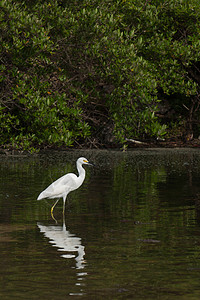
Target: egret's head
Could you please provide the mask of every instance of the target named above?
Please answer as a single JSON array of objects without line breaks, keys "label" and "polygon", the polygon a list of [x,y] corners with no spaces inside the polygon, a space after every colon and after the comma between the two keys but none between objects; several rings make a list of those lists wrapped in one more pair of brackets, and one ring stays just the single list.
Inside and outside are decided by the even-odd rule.
[{"label": "egret's head", "polygon": [[85,164],[93,166],[93,164],[89,162],[86,158],[82,157],[81,157],[76,161],[79,162],[81,164]]}]

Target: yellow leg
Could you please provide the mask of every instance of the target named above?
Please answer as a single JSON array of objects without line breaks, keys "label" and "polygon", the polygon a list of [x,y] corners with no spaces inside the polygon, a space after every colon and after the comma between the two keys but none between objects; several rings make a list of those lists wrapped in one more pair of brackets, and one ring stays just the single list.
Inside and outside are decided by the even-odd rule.
[{"label": "yellow leg", "polygon": [[51,215],[54,220],[53,210],[57,203],[58,203],[59,199],[58,198],[52,207],[51,210]]}]

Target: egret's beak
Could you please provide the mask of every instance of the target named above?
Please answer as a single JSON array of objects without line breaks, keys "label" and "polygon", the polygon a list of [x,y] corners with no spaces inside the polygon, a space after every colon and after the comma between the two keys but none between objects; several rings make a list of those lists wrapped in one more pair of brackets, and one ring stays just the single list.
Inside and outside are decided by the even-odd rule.
[{"label": "egret's beak", "polygon": [[87,160],[84,160],[84,163],[91,166],[95,166],[95,165]]},{"label": "egret's beak", "polygon": [[95,166],[95,164],[88,161],[87,164],[91,166]]}]

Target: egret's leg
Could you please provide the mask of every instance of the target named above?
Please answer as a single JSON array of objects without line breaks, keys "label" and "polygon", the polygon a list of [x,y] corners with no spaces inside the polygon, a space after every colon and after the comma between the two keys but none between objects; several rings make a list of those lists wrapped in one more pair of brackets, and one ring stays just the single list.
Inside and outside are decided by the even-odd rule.
[{"label": "egret's leg", "polygon": [[53,215],[53,210],[57,203],[58,203],[59,199],[58,198],[52,207],[51,210],[51,214],[52,218],[54,218]]},{"label": "egret's leg", "polygon": [[65,215],[65,201],[63,201],[63,215]]},{"label": "egret's leg", "polygon": [[63,197],[63,217],[65,214],[65,205],[66,197]]}]

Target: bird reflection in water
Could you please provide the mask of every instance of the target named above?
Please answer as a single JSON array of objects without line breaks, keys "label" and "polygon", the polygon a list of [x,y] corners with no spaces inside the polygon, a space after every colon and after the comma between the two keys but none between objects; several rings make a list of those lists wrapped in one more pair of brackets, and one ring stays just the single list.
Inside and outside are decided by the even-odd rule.
[{"label": "bird reflection in water", "polygon": [[[73,234],[70,233],[66,228],[65,222],[63,220],[63,226],[55,225],[50,225],[46,226],[39,223],[37,225],[40,230],[40,232],[44,234],[44,236],[48,238],[49,239],[49,243],[53,246],[58,248],[58,251],[62,251],[67,253],[61,255],[61,257],[68,259],[69,258],[75,258],[76,264],[76,268],[79,269],[83,269],[85,266],[85,262],[84,258],[85,252],[85,248],[81,243],[81,238],[77,237]],[[77,255],[73,254],[77,252]]]}]

